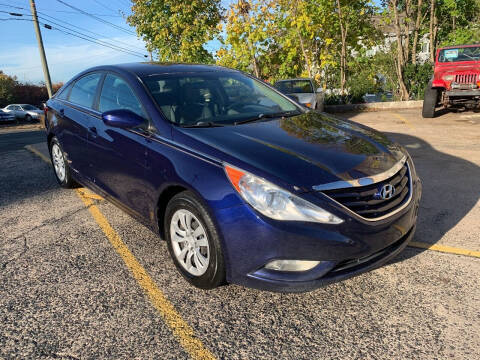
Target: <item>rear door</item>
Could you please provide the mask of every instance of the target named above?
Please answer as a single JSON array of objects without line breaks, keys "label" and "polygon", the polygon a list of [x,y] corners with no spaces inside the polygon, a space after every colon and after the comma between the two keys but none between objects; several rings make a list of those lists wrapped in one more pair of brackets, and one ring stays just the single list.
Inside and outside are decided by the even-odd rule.
[{"label": "rear door", "polygon": [[98,86],[103,75],[101,72],[94,72],[85,75],[75,81],[66,99],[57,102],[54,110],[58,119],[60,130],[57,135],[62,146],[67,156],[68,161],[71,168],[74,172],[90,180],[89,167],[89,162],[87,158],[88,132],[91,121],[91,117],[96,114],[93,108],[98,89]]},{"label": "rear door", "polygon": [[94,183],[115,198],[143,217],[149,217],[148,204],[148,197],[146,193],[147,185],[145,181],[145,170],[147,166],[147,151],[146,143],[150,141],[148,133],[142,129],[121,129],[108,126],[101,120],[101,113],[112,110],[125,109],[132,111],[146,119],[148,125],[147,115],[136,95],[126,80],[119,75],[109,72],[104,79],[97,106],[99,116],[90,124],[89,139],[89,151],[90,169]]}]

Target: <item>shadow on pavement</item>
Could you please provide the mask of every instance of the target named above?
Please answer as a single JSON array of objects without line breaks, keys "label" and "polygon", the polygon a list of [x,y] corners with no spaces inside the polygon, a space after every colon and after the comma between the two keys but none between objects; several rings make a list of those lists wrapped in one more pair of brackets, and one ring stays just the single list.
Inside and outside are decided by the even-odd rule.
[{"label": "shadow on pavement", "polygon": [[[417,229],[414,240],[432,244],[437,243],[445,234],[462,220],[476,204],[480,197],[480,167],[468,160],[438,151],[427,142],[415,136],[397,133],[386,133],[387,136],[404,146],[412,156],[416,170],[423,183],[423,196],[421,201]],[[408,257],[408,253],[404,252],[393,261],[398,261]]]}]

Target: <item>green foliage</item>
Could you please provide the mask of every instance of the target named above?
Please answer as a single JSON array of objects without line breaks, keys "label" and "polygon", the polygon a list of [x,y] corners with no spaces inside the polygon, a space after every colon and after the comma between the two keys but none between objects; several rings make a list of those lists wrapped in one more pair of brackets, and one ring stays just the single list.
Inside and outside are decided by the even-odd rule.
[{"label": "green foliage", "polygon": [[127,18],[127,22],[136,28],[137,33],[147,44],[147,49],[154,52],[160,61],[191,62],[200,62],[207,63],[213,61],[213,56],[204,48],[205,44],[219,32],[218,26],[221,19],[221,11],[220,0],[191,0],[187,1],[167,0],[132,0],[132,14]]},{"label": "green foliage", "polygon": [[440,46],[445,46],[461,44],[471,44],[480,43],[480,24],[473,24],[462,28],[458,28],[450,33],[444,38],[440,44]]},{"label": "green foliage", "polygon": [[412,99],[418,100],[422,100],[424,97],[424,93],[425,89],[433,74],[433,67],[429,62],[424,64],[407,64],[404,70],[404,77],[407,88]]},{"label": "green foliage", "polygon": [[14,101],[14,91],[16,84],[17,86],[17,81],[15,77],[12,77],[5,74],[0,70],[0,107],[4,107]]},{"label": "green foliage", "polygon": [[[46,87],[44,84],[39,85],[22,83],[18,82],[16,78],[5,74],[0,69],[0,107],[4,107],[9,104],[16,103],[24,103],[39,106],[44,102],[48,100],[48,95]],[[55,93],[64,83],[55,83],[52,86]]]}]

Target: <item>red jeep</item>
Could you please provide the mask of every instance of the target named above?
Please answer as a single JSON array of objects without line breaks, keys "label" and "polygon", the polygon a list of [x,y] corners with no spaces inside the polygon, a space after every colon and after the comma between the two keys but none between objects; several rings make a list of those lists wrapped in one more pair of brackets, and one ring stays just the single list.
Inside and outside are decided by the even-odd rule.
[{"label": "red jeep", "polygon": [[435,109],[438,105],[446,108],[457,106],[473,109],[480,105],[480,44],[475,45],[471,45],[451,46],[438,49],[436,59],[433,78],[429,83],[425,91],[422,114],[424,118],[433,118],[435,115]]}]

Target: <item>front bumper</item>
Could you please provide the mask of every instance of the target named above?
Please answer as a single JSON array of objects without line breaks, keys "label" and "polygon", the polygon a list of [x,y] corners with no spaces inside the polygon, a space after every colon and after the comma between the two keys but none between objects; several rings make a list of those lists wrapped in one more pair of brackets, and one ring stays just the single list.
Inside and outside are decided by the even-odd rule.
[{"label": "front bumper", "polygon": [[8,122],[13,121],[15,120],[15,116],[7,116],[9,117],[3,116],[5,117],[0,117],[0,122]]},{"label": "front bumper", "polygon": [[444,93],[449,97],[462,97],[467,96],[471,97],[480,96],[480,89],[464,90],[454,89],[456,90],[449,90]]},{"label": "front bumper", "polygon": [[[396,214],[379,221],[369,222],[333,208],[328,210],[345,220],[341,225],[331,225],[300,222],[283,222],[264,218],[245,205],[221,210],[215,215],[223,238],[224,254],[227,266],[227,281],[249,287],[278,292],[303,292],[352,277],[375,268],[385,263],[402,251],[414,235],[419,203],[422,190],[421,181],[417,178],[413,184],[412,198],[408,206]],[[319,265],[310,270],[302,272],[286,272],[267,270],[263,266],[274,259],[310,260],[322,261]]]}]

